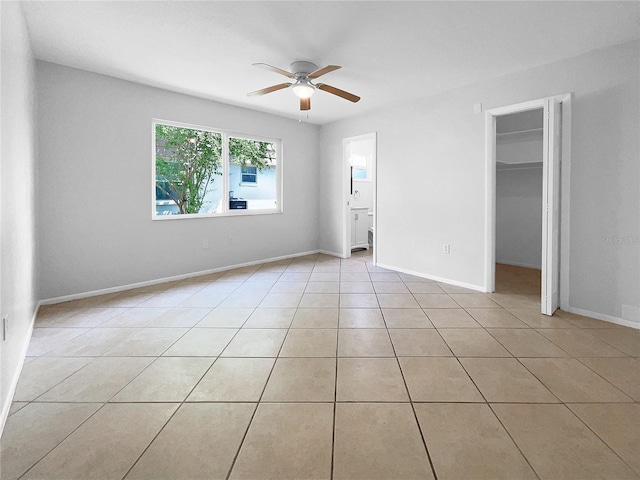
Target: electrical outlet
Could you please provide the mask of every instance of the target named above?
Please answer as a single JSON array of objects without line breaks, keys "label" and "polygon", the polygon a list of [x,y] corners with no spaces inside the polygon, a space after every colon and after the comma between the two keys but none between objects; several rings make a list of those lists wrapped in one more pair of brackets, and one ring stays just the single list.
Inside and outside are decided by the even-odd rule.
[{"label": "electrical outlet", "polygon": [[6,341],[6,339],[8,331],[8,324],[9,322],[8,315],[4,315],[2,319],[2,341]]},{"label": "electrical outlet", "polygon": [[204,249],[208,249],[209,247],[209,243],[208,239],[203,239],[202,242],[202,248]]},{"label": "electrical outlet", "polygon": [[443,244],[443,254],[450,254],[450,244]]}]

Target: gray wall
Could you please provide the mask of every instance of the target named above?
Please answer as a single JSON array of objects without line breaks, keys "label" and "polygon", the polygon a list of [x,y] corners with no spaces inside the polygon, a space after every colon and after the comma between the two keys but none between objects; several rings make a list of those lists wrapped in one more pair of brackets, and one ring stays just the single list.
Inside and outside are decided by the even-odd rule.
[{"label": "gray wall", "polygon": [[[42,268],[39,297],[45,299],[86,292],[318,249],[318,153],[318,126],[209,101],[44,62],[37,62],[39,141],[40,146],[38,199],[39,205],[38,230]],[[152,221],[152,118],[195,124],[283,140],[284,213],[246,217],[202,218]],[[204,239],[209,241],[209,249],[202,249]],[[233,236],[234,244],[228,245],[227,236]]]},{"label": "gray wall", "polygon": [[[542,188],[543,132],[534,129],[543,129],[543,109],[510,114],[496,118],[496,130],[498,134],[496,141],[496,163],[496,262],[524,267],[540,269],[542,261]],[[505,135],[499,135],[504,132],[512,132]]]},{"label": "gray wall", "polygon": [[35,291],[36,271],[35,222],[35,167],[36,145],[35,122],[35,77],[34,62],[24,18],[18,2],[0,2],[1,34],[1,76],[0,113],[1,119],[0,188],[1,192],[0,255],[0,309],[3,316],[8,314],[9,324],[7,341],[0,343],[0,432],[10,405],[10,396],[17,380],[27,347],[36,303]]},{"label": "gray wall", "polygon": [[[640,223],[640,155],[639,42],[635,41],[459,89],[440,95],[323,126],[321,130],[321,168],[320,188],[326,201],[320,215],[321,249],[340,252],[342,239],[341,192],[342,185],[341,156],[342,138],[378,131],[378,169],[377,256],[382,264],[484,288],[485,219],[485,115],[474,113],[474,105],[480,103],[488,109],[573,91],[571,188],[570,199],[570,307],[622,319],[623,305],[638,308],[640,285],[639,227]],[[442,255],[442,243],[451,243],[451,255]],[[608,238],[629,240],[607,242]]]},{"label": "gray wall", "polygon": [[[542,164],[536,167],[520,168],[498,168],[496,174],[496,262],[505,264],[541,269],[542,241]],[[540,149],[540,159],[543,153]]]}]

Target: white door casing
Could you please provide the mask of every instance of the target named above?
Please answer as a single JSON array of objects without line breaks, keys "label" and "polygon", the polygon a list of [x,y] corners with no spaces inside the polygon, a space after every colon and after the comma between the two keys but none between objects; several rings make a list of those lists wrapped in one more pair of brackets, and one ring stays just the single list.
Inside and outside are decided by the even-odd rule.
[{"label": "white door casing", "polygon": [[544,146],[546,154],[546,160],[543,164],[543,201],[545,205],[543,212],[543,242],[542,261],[544,266],[542,280],[541,312],[547,315],[552,315],[559,306],[560,222],[560,185],[561,181],[560,172],[562,148],[561,126],[562,114],[562,104],[558,99],[554,98],[546,100],[545,111],[545,130],[548,134]]},{"label": "white door casing", "polygon": [[[565,94],[487,110],[485,120],[486,141],[485,146],[486,170],[485,274],[485,291],[491,292],[495,291],[496,165],[496,117],[509,114],[542,108],[544,112],[543,139],[542,269],[541,300],[541,314],[552,315],[559,306],[568,309],[569,265],[568,259],[569,253],[568,233],[570,144],[570,120],[571,94]],[[563,187],[563,197],[559,196],[561,182]],[[560,269],[560,258],[562,254],[562,269]]]}]

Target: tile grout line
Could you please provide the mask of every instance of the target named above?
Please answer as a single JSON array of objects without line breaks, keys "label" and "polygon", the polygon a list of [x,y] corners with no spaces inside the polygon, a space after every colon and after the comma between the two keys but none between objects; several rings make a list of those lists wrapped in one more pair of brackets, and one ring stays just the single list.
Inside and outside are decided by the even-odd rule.
[{"label": "tile grout line", "polygon": [[402,378],[404,386],[414,418],[420,436],[425,450],[431,471],[435,480],[438,480],[438,477],[433,460],[430,453],[425,436],[419,421],[413,400],[409,391],[405,376],[401,365],[387,325],[386,320],[384,317],[384,313],[381,312],[390,344],[394,353],[394,357]]},{"label": "tile grout line", "polygon": [[[556,329],[552,328],[534,328],[533,330],[535,331],[544,338],[555,345],[559,348],[567,353],[571,358],[577,358],[581,356],[571,354],[569,351],[559,345],[551,339],[544,335],[540,330],[563,330],[576,331],[574,330],[582,331],[586,330],[578,327],[572,328],[560,328]],[[617,357],[601,357],[603,356],[593,357],[594,358],[622,358],[629,357],[629,355],[615,347],[589,334],[592,337],[607,346],[616,350],[622,354],[621,356]],[[587,356],[582,355],[581,358],[592,358]]]},{"label": "tile grout line", "polygon": [[67,435],[62,439],[54,446],[43,455],[25,471],[19,475],[18,479],[21,479],[47,456],[56,449],[68,438],[100,411],[105,407],[106,403],[98,402],[82,402],[85,403],[102,403],[102,405],[94,412],[90,415],[76,427]]},{"label": "tile grout line", "polygon": [[[570,407],[570,404],[563,403],[566,409],[570,411],[572,415],[576,418],[604,444],[616,456],[627,466],[634,472],[639,474],[640,477],[640,472],[636,472],[636,469],[629,464],[621,455],[593,429]],[[571,402],[576,404],[579,402]],[[608,402],[604,404],[611,404]],[[586,403],[589,404],[594,404],[592,403]],[[628,404],[627,402],[623,404]]]},{"label": "tile grout line", "polygon": [[[634,471],[635,471],[627,462],[584,421],[561,399],[533,372],[523,363],[521,362],[521,358],[557,358],[574,360],[588,368],[589,367],[581,363],[578,359],[551,340],[541,334],[531,326],[531,329],[561,350],[565,352],[570,357],[518,357],[512,354],[513,358],[530,374],[550,393],[557,399],[559,403],[551,403],[533,402],[529,403],[521,402],[486,402],[504,429],[525,459],[536,475],[540,478],[538,474],[533,467],[529,460],[519,446],[493,408],[491,403],[502,404],[520,404],[543,405],[562,405],[568,410],[583,424],[621,460]],[[571,402],[579,404],[592,404],[595,402]],[[502,345],[502,343],[487,330],[492,337]],[[598,375],[609,383],[607,379]],[[622,394],[627,394],[618,389]],[[606,405],[612,402],[605,402]],[[629,402],[621,402],[624,403],[631,403]]]},{"label": "tile grout line", "polygon": [[529,459],[524,453],[521,448],[515,440],[512,435],[510,431],[509,431],[495,411],[491,403],[486,403],[491,412],[497,420],[504,430],[527,464],[531,469],[535,476],[539,479],[541,478],[537,471],[531,463]]},{"label": "tile grout line", "polygon": [[[611,446],[594,430],[589,425],[586,421],[581,418],[569,405],[623,405],[637,404],[637,402],[620,389],[617,390],[626,395],[632,401],[628,402],[566,402],[549,390],[546,384],[540,380],[536,374],[527,368],[528,367],[521,362],[519,363],[544,386],[553,396],[557,398],[559,403],[539,403],[541,402],[532,403],[532,405],[560,405],[564,407],[586,427],[590,432],[594,434],[596,438],[606,445],[619,459],[633,471],[635,472],[635,469]],[[570,356],[570,360],[574,360],[588,368],[590,368],[585,365],[576,358]],[[607,381],[607,379],[598,375],[614,387],[616,386]],[[502,402],[508,404],[514,402]],[[501,424],[503,422],[498,418]],[[558,357],[562,359],[566,357]],[[620,357],[612,357],[616,359]],[[521,361],[517,357],[516,360]],[[548,356],[543,358],[549,358]],[[602,358],[608,358],[607,356]],[[498,401],[493,403],[499,403]],[[511,436],[510,432],[508,436]]]},{"label": "tile grout line", "polygon": [[[220,354],[224,351],[239,332],[239,327],[231,338],[220,351],[211,364],[194,384],[181,402],[165,402],[168,403],[178,403],[177,407],[172,414],[137,458],[122,478],[126,478],[135,466],[144,455],[173,418],[180,411],[187,401],[188,398],[193,392],[220,357]],[[183,335],[164,350],[162,354],[158,355],[155,360],[151,363],[121,389],[110,399],[112,399],[135,379],[160,358],[171,358],[162,356],[166,352],[189,332],[193,330],[202,319],[199,319],[198,322],[187,330]],[[200,356],[186,356],[190,358],[208,358]],[[139,402],[143,404],[156,402]],[[209,313],[215,309],[217,307],[213,307]],[[248,321],[248,317],[243,324]],[[131,402],[122,402],[126,404]]]},{"label": "tile grout line", "polygon": [[[463,370],[478,392],[484,400],[484,404],[488,406],[490,410],[498,421],[511,440],[514,446],[515,446],[531,469],[534,474],[539,480],[539,476],[529,461],[511,435],[496,414],[487,399],[485,395],[478,386],[467,370],[464,366],[460,359],[453,351],[447,342],[443,339],[443,340],[450,350],[453,356],[457,361],[460,366]],[[505,347],[496,339],[488,332],[484,325],[479,322],[468,312],[466,308],[461,305],[459,306],[477,322],[480,327],[496,341],[510,354],[512,355],[510,351]],[[458,303],[451,297],[450,297],[448,292],[444,292],[455,302]],[[438,328],[434,326],[439,335],[441,336]],[[505,307],[500,306],[501,310]],[[467,358],[473,358],[472,356]],[[502,356],[497,358],[503,358]],[[510,358],[514,358],[513,356]],[[426,440],[425,445],[426,447]],[[415,408],[414,411],[415,414]]]},{"label": "tile grout line", "polygon": [[[179,402],[165,402],[168,403],[177,403],[178,405],[174,411],[134,462],[122,478],[124,479],[131,471],[174,417],[184,404],[193,391],[216,362],[219,358],[219,354],[213,361],[211,365],[204,372],[185,396],[183,400]],[[144,369],[113,396],[111,398],[109,402],[130,384],[160,358],[172,358],[170,357],[162,357],[162,353]],[[195,327],[190,327],[192,328],[186,331],[180,338],[182,338]],[[239,330],[239,328],[236,333],[223,349],[222,348],[221,353],[235,336]],[[136,402],[113,402],[113,404],[124,403],[138,403]],[[176,343],[179,339],[163,352],[163,354]],[[138,402],[142,404],[153,403],[155,402]],[[197,358],[208,358],[199,356]]]},{"label": "tile grout line", "polygon": [[[491,404],[471,376],[458,357],[456,357],[461,367],[465,372],[473,384],[484,400],[484,405],[486,405],[494,416],[519,452],[523,458],[529,466],[536,477],[540,480],[540,477],[529,460],[506,427],[496,413],[492,407]],[[497,357],[500,358],[506,358],[504,357]],[[495,402],[498,403],[504,403],[502,402]],[[509,402],[503,402],[506,403],[511,403]],[[521,402],[517,402],[521,404]]]},{"label": "tile grout line", "polygon": [[[561,350],[567,353],[568,357],[552,357],[548,356],[542,357],[528,357],[524,356],[520,357],[513,356],[520,361],[520,358],[531,358],[535,359],[538,358],[545,359],[549,358],[562,359],[570,359],[576,361],[583,366],[617,390],[626,396],[634,402],[637,401],[633,397],[625,392],[625,391],[618,387],[602,375],[597,372],[581,361],[580,362],[580,358],[606,358],[604,359],[613,358],[634,358],[627,355],[620,357],[594,357],[576,356],[567,351],[557,344],[550,339],[541,334],[535,329],[532,329],[537,333]],[[521,361],[520,363],[537,379],[546,387],[546,384],[536,375],[527,368]],[[579,402],[572,402],[575,403],[581,403]],[[630,403],[628,402],[621,402],[624,403]],[[488,332],[490,335],[492,334]],[[500,341],[496,339],[498,342]]]},{"label": "tile grout line", "polygon": [[[181,408],[184,402],[166,402],[169,403],[179,403],[178,405],[166,421],[161,427],[151,440],[136,459],[126,472],[121,478],[125,479],[148,450],[158,437]],[[140,402],[143,403],[149,403],[147,402]]]},{"label": "tile grout line", "polygon": [[[77,373],[81,371],[86,367],[95,362],[99,357],[45,357],[48,358],[93,358],[89,362],[79,368],[48,389],[39,394],[38,396],[33,399],[28,401],[29,404],[34,402],[39,403],[43,403],[38,401],[38,399],[64,382]],[[93,403],[91,402],[78,402],[81,403]],[[100,401],[95,403],[101,403]]]},{"label": "tile grout line", "polygon": [[[289,324],[285,337],[280,345],[279,351],[275,358],[271,369],[261,393],[260,398],[254,409],[253,414],[248,424],[243,437],[239,445],[231,467],[228,473],[227,478],[231,475],[234,466],[241,449],[259,406],[262,403],[268,404],[272,402],[263,402],[262,398],[275,367],[275,365],[280,357],[284,344],[289,333],[292,330],[293,318],[295,318],[295,311],[294,316]],[[160,429],[156,435],[127,472],[127,476],[136,464],[137,464],[139,460],[153,443],[158,436],[166,427],[169,422],[181,407],[186,403],[186,399],[189,396],[210,370],[220,357],[220,353],[196,383],[189,393],[176,409],[171,416]],[[335,428],[337,399],[338,362],[339,359],[338,354],[339,338],[340,330],[339,325],[336,331],[337,338],[336,339],[336,352],[335,357],[336,365],[336,369],[334,385],[334,400],[333,429],[332,448],[331,471],[333,477],[333,467],[335,448]],[[482,357],[485,358],[515,358],[519,363],[526,370],[548,390],[548,387],[529,370],[526,367],[522,362],[520,358],[531,358],[529,357],[517,357],[498,340],[489,330],[492,327],[488,327],[478,322],[481,328],[491,336],[491,338],[504,348],[512,357]],[[102,403],[102,405],[91,415],[48,452],[43,457],[38,460],[24,473],[23,472],[22,477],[45,457],[54,450],[65,440],[99,411],[110,402],[109,401],[105,403],[101,402],[69,402],[72,403]],[[564,402],[558,399],[562,405],[569,409],[575,417],[577,417],[581,423],[585,425],[589,431],[590,431],[603,443],[612,451],[613,451],[618,458],[622,460],[625,465],[630,466],[620,455],[599,436],[594,432],[588,424],[584,421]],[[161,358],[164,354],[169,349],[189,332],[197,327],[197,323],[188,329],[183,335],[164,350],[162,354],[156,355],[154,360],[131,380],[131,381],[126,384],[128,385],[159,358]],[[394,355],[398,364],[405,385],[405,389],[408,394],[408,389],[405,378],[400,365],[399,358],[395,350],[395,346],[391,340],[390,331],[383,313],[382,315],[386,330],[394,352]],[[59,382],[53,387],[52,386],[48,391],[67,380],[71,376],[80,371],[95,361],[100,357],[111,358],[116,358],[105,355],[115,347],[112,347],[111,350],[108,350],[97,357],[95,357],[88,363]],[[618,390],[622,391],[626,396],[626,393],[607,380],[606,378],[585,364],[576,356],[568,354],[572,360],[576,360],[579,364],[584,366]],[[246,319],[239,328],[233,327],[237,329],[234,335],[221,350],[221,353],[227,348],[229,344],[246,324],[252,314],[253,315],[259,306],[259,303],[258,306],[253,308],[251,315]],[[479,402],[490,406],[491,410],[496,417],[495,411],[491,407],[492,404],[488,402],[469,374],[464,367],[464,365],[461,366],[465,371],[477,390],[479,391],[485,402]],[[409,394],[409,402],[411,404],[418,427],[424,444],[426,449],[426,442],[419,423],[415,409],[414,404]],[[103,324],[109,322],[110,318],[101,324],[90,327],[81,327],[84,328],[89,328],[83,333],[76,338],[80,337],[92,330],[98,328],[116,328],[114,327],[102,327]],[[587,333],[603,344],[608,345],[618,351],[618,348],[611,344],[605,341],[600,339],[595,335],[594,336],[588,328],[586,333]],[[547,338],[529,324],[523,320],[520,320],[527,325],[526,329],[533,330],[551,343],[557,346],[555,343]],[[301,301],[305,294],[309,285],[310,279],[308,279],[297,306],[295,309],[296,313],[299,310]],[[43,392],[35,399],[26,403],[22,408],[33,403],[61,403],[59,402],[40,402],[36,400],[47,392]],[[529,463],[528,459],[524,455],[509,433],[504,426],[499,418],[498,419],[502,426],[525,459]],[[339,276],[338,287],[339,287],[338,302],[338,314],[340,313],[341,307],[341,303],[340,301],[341,297],[340,286],[342,282]],[[555,403],[529,402],[516,402],[519,404],[532,404],[534,405],[543,404],[558,405]],[[379,301],[378,294],[374,288],[375,297],[378,304],[376,310],[383,311]],[[450,350],[449,344],[443,338],[439,329],[434,325],[435,330]],[[577,404],[591,404],[596,403],[611,404],[611,402],[571,402]],[[375,285],[371,277],[372,272],[368,271],[368,265],[366,261],[364,261],[365,267],[369,276],[370,281]],[[624,356],[622,357],[612,357],[615,358],[628,358],[637,359],[633,356],[621,351]],[[125,403],[177,403],[175,402],[122,402]],[[325,402],[273,402],[275,403],[327,403]],[[38,358],[44,357],[49,358],[57,358],[57,356],[48,356],[47,353],[35,357]],[[148,327],[147,327],[147,323],[135,331],[139,332],[146,328],[154,328],[152,327]],[[498,307],[502,310],[509,311],[508,308],[498,303]],[[171,288],[165,289],[167,290],[155,292],[151,297],[152,297],[160,293],[169,291]],[[460,304],[460,308],[468,314],[467,308],[477,308],[475,307],[463,307]],[[124,308],[124,311],[119,314],[120,315],[131,309],[137,307],[133,306],[131,307]],[[459,359],[464,357],[459,357],[453,354],[453,357],[457,359],[459,364],[463,363]],[[429,318],[424,309],[418,302],[419,307],[424,314]],[[100,303],[95,306],[89,306],[85,309],[99,308]],[[247,283],[249,279],[246,279],[240,282],[242,286]],[[251,273],[252,275],[260,271],[261,266]],[[492,402],[495,404],[505,403],[507,404],[515,402]],[[226,402],[197,402],[200,403],[228,403]],[[366,403],[391,403],[389,402],[363,402]],[[476,402],[450,402],[453,403],[478,403]],[[443,403],[441,402],[416,402],[419,403]],[[318,256],[316,254],[314,268],[317,263]],[[269,290],[269,293],[277,282],[276,280]],[[530,357],[533,358],[556,358],[554,357]],[[573,326],[571,329],[577,328],[579,327],[571,322]],[[129,355],[130,358],[137,358],[137,355]],[[448,292],[443,292],[446,294],[455,302]],[[209,313],[217,308],[217,306],[210,309]],[[200,357],[198,356],[188,355],[185,357]],[[522,307],[515,306],[511,308],[526,308]],[[290,357],[293,358],[309,358],[307,357]],[[232,403],[248,403],[246,402],[229,402]],[[363,403],[361,402],[344,402],[347,403]],[[413,292],[410,292],[415,300],[415,296]],[[549,390],[552,395],[557,398],[558,397]],[[479,308],[494,308],[492,307],[476,307]],[[176,306],[168,308],[170,310],[177,307]],[[279,308],[277,307],[263,307],[266,308]],[[404,279],[400,278],[404,285]],[[262,298],[263,301],[268,292]],[[67,341],[68,343],[74,339],[71,339]],[[71,358],[69,357],[63,356],[62,358]],[[505,327],[495,327],[496,328],[507,328]],[[594,357],[597,358],[607,358],[605,357]],[[320,293],[329,293],[327,292],[317,292]],[[428,448],[426,453],[429,455]],[[84,357],[75,357],[79,359]],[[329,359],[334,357],[325,357]],[[623,404],[631,403],[629,401]],[[280,273],[280,278],[281,277],[283,273]],[[586,329],[580,328],[581,331]],[[559,349],[563,350],[562,348],[558,346]],[[292,265],[290,261],[288,265]],[[105,303],[109,302],[105,299]],[[352,307],[356,309],[360,307]],[[395,307],[387,307],[391,309]],[[154,320],[150,320],[149,324]],[[424,356],[416,356],[420,358]],[[343,271],[340,268],[340,273]],[[196,292],[191,295],[194,295],[198,292]],[[389,358],[387,357],[379,357],[382,358]],[[565,357],[557,357],[560,358],[567,358]],[[639,403],[636,401],[632,403]],[[143,308],[142,306],[137,308]],[[46,326],[41,328],[47,328]],[[50,328],[56,328],[55,326]],[[59,328],[65,328],[64,326]],[[550,330],[556,330],[555,328]],[[134,332],[130,336],[135,334]],[[271,356],[266,358],[272,358]],[[435,471],[433,471],[433,472],[435,476]],[[538,474],[534,471],[536,475]],[[240,287],[236,287],[236,289]],[[197,291],[203,290],[201,289]]]},{"label": "tile grout line", "polygon": [[602,375],[581,360],[587,358],[596,358],[619,359],[630,359],[634,360],[634,357],[572,357],[582,365],[589,369],[589,370],[620,391],[633,400],[634,403],[638,403],[640,401],[631,395],[633,394],[628,393],[621,388],[614,384]]},{"label": "tile grout line", "polygon": [[[540,479],[539,475],[511,434],[491,406],[491,404],[486,397],[465,367],[458,356],[454,354],[457,361],[477,390],[485,401],[485,403],[493,414],[511,440],[513,444],[517,449],[531,470],[538,479]],[[482,330],[483,330],[507,352],[511,356],[510,358],[515,358],[521,364],[513,354],[497,339],[489,332],[485,326],[476,320]],[[461,306],[465,312],[475,319],[467,310],[466,308]],[[500,308],[506,310],[501,304]],[[500,358],[508,358],[510,357],[497,357]],[[547,388],[545,384],[541,384],[546,388]],[[472,356],[467,358],[473,358]]]},{"label": "tile grout line", "polygon": [[[267,386],[275,368],[278,358],[291,327],[289,326],[276,355],[274,361],[261,392],[260,396],[246,428],[232,461],[226,476],[225,475],[225,480],[229,480],[245,441],[258,409],[262,403],[262,399],[266,390]],[[295,316],[295,312],[293,318],[292,316],[291,324]],[[298,303],[299,306],[301,298]],[[248,319],[244,322],[248,321]]]},{"label": "tile grout line", "polygon": [[[336,425],[337,403],[338,372],[338,360],[339,338],[340,316],[341,298],[339,292],[338,297],[338,307],[336,336],[335,359],[335,368],[334,391],[333,413],[332,424],[331,460],[330,471],[330,479],[334,480],[335,458],[335,447]],[[340,293],[341,279],[342,275],[341,266],[340,267],[338,278],[338,290]]]}]

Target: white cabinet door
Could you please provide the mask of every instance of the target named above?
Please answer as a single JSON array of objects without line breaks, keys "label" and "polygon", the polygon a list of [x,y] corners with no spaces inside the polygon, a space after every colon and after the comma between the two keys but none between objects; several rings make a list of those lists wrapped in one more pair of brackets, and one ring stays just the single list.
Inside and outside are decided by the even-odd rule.
[{"label": "white cabinet door", "polygon": [[351,248],[368,248],[368,209],[366,208],[354,208],[351,212],[351,223],[352,227],[351,232]]},{"label": "white cabinet door", "polygon": [[357,230],[357,219],[358,215],[356,211],[351,210],[351,247],[354,248],[356,244]]}]

